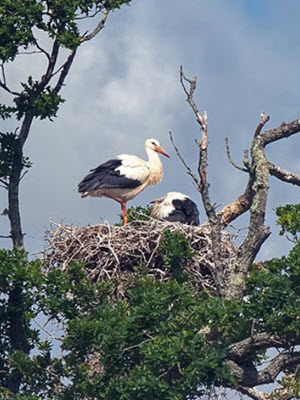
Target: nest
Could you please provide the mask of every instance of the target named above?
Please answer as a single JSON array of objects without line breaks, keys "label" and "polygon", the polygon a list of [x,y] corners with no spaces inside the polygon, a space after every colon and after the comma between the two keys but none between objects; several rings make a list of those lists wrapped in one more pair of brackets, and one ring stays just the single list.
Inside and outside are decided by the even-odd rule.
[{"label": "nest", "polygon": [[[182,233],[189,241],[190,245],[194,252],[194,256],[184,261],[184,268],[191,286],[195,293],[204,290],[211,292],[216,291],[213,276],[213,261],[212,246],[209,228],[208,224],[197,227],[190,226],[178,223],[171,223],[149,219],[149,221],[138,221],[122,226],[111,226],[105,224],[83,227],[70,226],[62,224],[54,225],[46,234],[46,241],[48,245],[44,255],[46,270],[58,268],[63,270],[67,269],[69,264],[76,261],[84,262],[88,277],[93,281],[116,280],[115,298],[120,299],[126,298],[126,289],[134,276],[140,273],[139,267],[142,266],[147,275],[152,276],[154,280],[167,281],[172,275],[171,270],[164,265],[163,255],[159,248],[165,231]],[[225,263],[232,257],[235,251],[232,237],[228,234],[224,234],[222,240],[222,257]]]}]

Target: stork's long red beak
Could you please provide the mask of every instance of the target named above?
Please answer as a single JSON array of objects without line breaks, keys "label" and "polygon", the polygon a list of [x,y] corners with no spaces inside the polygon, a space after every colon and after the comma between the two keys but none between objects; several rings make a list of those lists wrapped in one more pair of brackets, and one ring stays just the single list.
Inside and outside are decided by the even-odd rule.
[{"label": "stork's long red beak", "polygon": [[155,150],[155,151],[160,153],[169,158],[171,157],[168,155],[168,154],[162,147],[158,146],[157,146]]}]

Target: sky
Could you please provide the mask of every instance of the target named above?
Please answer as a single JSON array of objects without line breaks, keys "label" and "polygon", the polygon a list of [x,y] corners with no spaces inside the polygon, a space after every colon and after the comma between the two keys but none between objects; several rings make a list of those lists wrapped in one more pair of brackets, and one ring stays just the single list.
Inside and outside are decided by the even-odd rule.
[{"label": "sky", "polygon": [[[169,130],[188,164],[196,171],[198,157],[195,139],[200,139],[200,131],[180,85],[178,71],[181,64],[188,77],[198,76],[198,85],[195,100],[201,111],[208,110],[209,157],[208,178],[211,185],[211,197],[220,209],[242,193],[247,181],[247,175],[234,169],[227,160],[224,139],[229,138],[232,156],[240,165],[244,149],[249,147],[261,110],[272,117],[266,128],[275,127],[283,121],[288,122],[300,117],[300,81],[299,77],[300,51],[299,0],[261,0],[187,0],[183,2],[168,0],[133,0],[130,7],[126,6],[109,16],[105,29],[93,40],[84,44],[80,49],[61,93],[67,102],[61,106],[55,121],[35,121],[25,149],[33,164],[21,184],[21,209],[26,248],[34,254],[44,248],[44,233],[50,226],[49,220],[82,226],[107,220],[111,225],[119,220],[120,205],[108,199],[91,198],[81,199],[77,191],[77,185],[90,169],[121,153],[135,154],[145,159],[144,142],[147,138],[157,138],[172,159],[162,158],[165,176],[159,185],[148,188],[127,205],[145,205],[170,191],[181,191],[199,204],[201,221],[205,221],[205,216],[199,195],[174,152],[169,139]],[[274,210],[277,205],[298,202],[300,189],[271,178],[266,223],[271,226],[272,235],[258,255],[261,260],[285,254],[291,246],[288,241],[278,238],[279,229],[276,225]],[[268,146],[267,157],[283,168],[300,173],[299,136]],[[30,74],[38,77],[45,66],[42,58],[36,55],[34,63],[32,56],[19,56],[18,61],[7,70],[7,78],[12,87],[17,88],[21,79]],[[8,234],[9,229],[6,217],[1,216],[1,234]],[[234,223],[235,227],[246,227],[249,215]],[[6,205],[6,194],[3,189],[0,193],[0,203]],[[0,246],[9,247],[10,243],[2,238]],[[8,124],[6,129],[16,129]]]}]

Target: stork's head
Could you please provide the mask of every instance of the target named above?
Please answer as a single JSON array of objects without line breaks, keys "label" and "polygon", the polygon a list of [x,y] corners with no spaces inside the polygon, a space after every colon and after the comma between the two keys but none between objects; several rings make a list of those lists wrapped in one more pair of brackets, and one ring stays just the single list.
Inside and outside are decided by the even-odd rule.
[{"label": "stork's head", "polygon": [[145,143],[145,148],[146,150],[149,149],[151,150],[162,154],[169,158],[171,158],[170,157],[165,150],[161,147],[159,141],[155,139],[147,139]]},{"label": "stork's head", "polygon": [[161,204],[162,202],[165,206],[170,205],[172,204],[173,200],[179,200],[183,201],[187,199],[188,197],[188,196],[179,192],[168,192],[166,196],[161,198],[156,199],[150,202],[151,203],[156,203]]}]

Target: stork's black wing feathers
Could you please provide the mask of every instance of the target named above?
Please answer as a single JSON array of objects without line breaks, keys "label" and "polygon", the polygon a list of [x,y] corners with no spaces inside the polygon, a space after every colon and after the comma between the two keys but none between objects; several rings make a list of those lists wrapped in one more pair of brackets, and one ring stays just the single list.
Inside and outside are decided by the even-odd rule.
[{"label": "stork's black wing feathers", "polygon": [[78,191],[81,193],[87,192],[91,192],[99,189],[108,188],[116,188],[133,189],[140,186],[141,182],[139,180],[127,178],[126,176],[120,174],[120,171],[115,170],[122,165],[122,160],[118,159],[111,159],[96,168],[91,170],[89,174],[78,184]]},{"label": "stork's black wing feathers", "polygon": [[185,223],[191,225],[199,225],[200,221],[199,218],[199,212],[197,206],[191,199],[187,198],[183,200],[176,199],[172,201],[173,206],[175,207],[174,211],[171,212],[168,217],[164,218],[167,220],[171,222],[178,222]]}]

